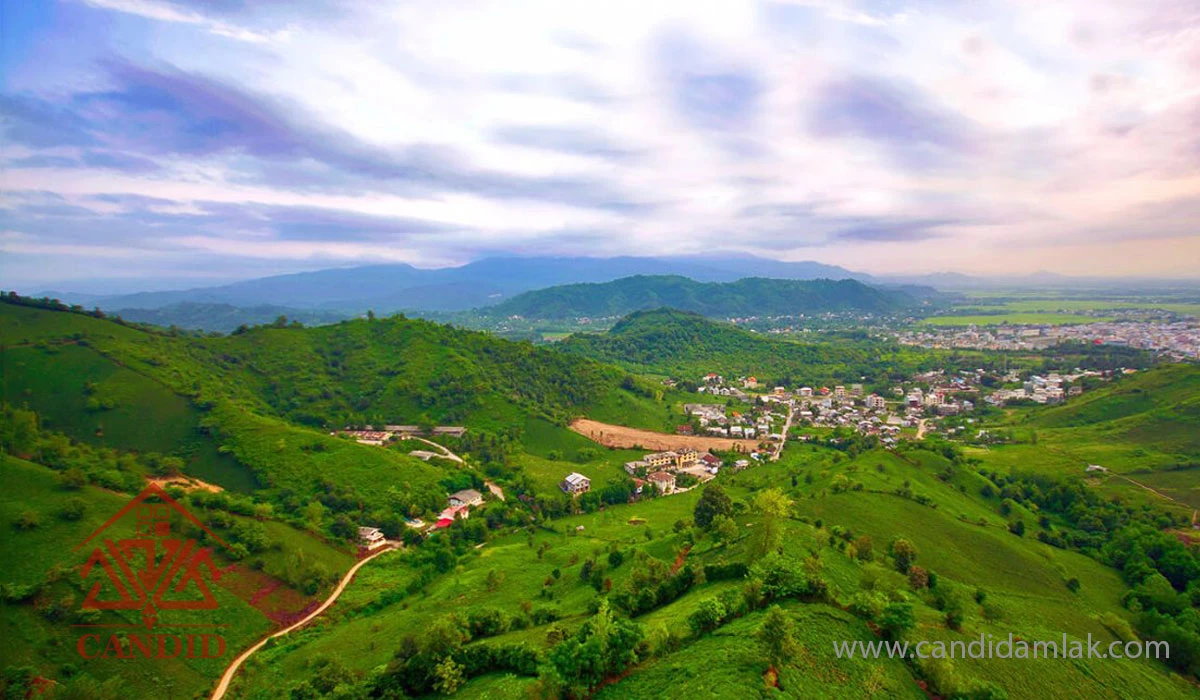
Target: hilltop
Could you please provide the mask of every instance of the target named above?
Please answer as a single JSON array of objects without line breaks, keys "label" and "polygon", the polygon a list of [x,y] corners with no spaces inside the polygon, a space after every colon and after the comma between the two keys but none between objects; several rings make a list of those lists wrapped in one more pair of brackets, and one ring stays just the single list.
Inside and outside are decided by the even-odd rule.
[{"label": "hilltop", "polygon": [[711,317],[796,316],[835,312],[852,312],[874,314],[896,313],[917,305],[914,298],[903,292],[882,290],[848,278],[837,281],[827,279],[803,280],[748,278],[732,282],[700,282],[680,276],[633,276],[609,282],[565,285],[525,293],[487,309],[492,316],[519,315],[526,318],[549,319],[622,316],[636,311],[666,307]]}]

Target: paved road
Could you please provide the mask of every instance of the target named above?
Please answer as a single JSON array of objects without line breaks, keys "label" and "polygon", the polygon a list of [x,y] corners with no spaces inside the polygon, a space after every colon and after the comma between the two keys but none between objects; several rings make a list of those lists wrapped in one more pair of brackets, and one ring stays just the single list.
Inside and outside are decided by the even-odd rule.
[{"label": "paved road", "polygon": [[794,412],[794,403],[789,403],[789,411],[783,428],[781,434],[782,438],[776,447],[775,451],[769,461],[777,461],[780,457],[785,444],[787,440],[789,431],[793,420]]},{"label": "paved road", "polygon": [[249,657],[264,646],[271,639],[283,636],[309,623],[332,605],[342,593],[360,568],[373,559],[386,552],[395,549],[394,544],[380,549],[358,562],[346,573],[332,593],[318,608],[298,622],[286,628],[265,637],[234,660],[225,671],[211,696],[211,700],[221,700],[227,691],[230,684],[236,673]]}]

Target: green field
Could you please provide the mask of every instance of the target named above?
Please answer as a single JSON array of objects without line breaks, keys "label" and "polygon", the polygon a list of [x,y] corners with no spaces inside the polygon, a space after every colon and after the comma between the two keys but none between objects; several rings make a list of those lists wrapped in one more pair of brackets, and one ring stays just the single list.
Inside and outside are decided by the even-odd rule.
[{"label": "green field", "polygon": [[998,303],[989,303],[987,295],[968,292],[969,297],[984,300],[982,304],[971,304],[966,308],[977,309],[988,312],[1004,311],[1017,312],[1070,312],[1120,310],[1158,310],[1187,315],[1200,315],[1200,303],[1161,301],[1149,299],[1124,301],[1120,300],[1057,298],[1052,297],[1008,300]]}]

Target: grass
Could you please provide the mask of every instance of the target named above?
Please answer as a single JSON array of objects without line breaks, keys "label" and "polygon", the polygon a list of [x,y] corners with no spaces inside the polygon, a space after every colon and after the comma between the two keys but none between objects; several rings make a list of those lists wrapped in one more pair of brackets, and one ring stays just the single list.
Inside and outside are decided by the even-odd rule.
[{"label": "grass", "polygon": [[[762,487],[781,486],[791,494],[800,520],[786,521],[785,549],[796,558],[819,553],[821,570],[838,602],[845,605],[862,587],[867,571],[880,565],[855,562],[827,544],[831,526],[841,525],[873,538],[878,552],[895,536],[906,536],[919,547],[918,563],[937,572],[943,585],[969,599],[978,587],[1003,611],[1000,621],[988,622],[977,605],[968,605],[963,634],[944,629],[939,613],[918,600],[919,629],[912,634],[913,640],[1013,633],[1028,639],[1058,639],[1062,634],[1111,640],[1113,635],[1098,620],[1100,613],[1126,614],[1119,602],[1125,588],[1117,573],[1086,557],[1008,533],[996,500],[979,496],[982,479],[970,469],[956,468],[948,482],[939,477],[950,463],[931,453],[916,450],[899,455],[875,450],[849,460],[821,447],[795,446],[777,463],[718,478],[735,503],[748,504]],[[472,552],[453,570],[417,592],[379,607],[387,592],[402,589],[413,576],[406,554],[390,555],[367,567],[327,623],[264,651],[239,686],[238,697],[271,698],[319,658],[335,658],[360,674],[387,662],[396,644],[383,643],[420,629],[443,614],[491,606],[515,615],[523,600],[558,609],[568,630],[580,624],[595,593],[577,578],[582,561],[617,547],[627,551],[626,563],[607,574],[618,589],[631,573],[629,553],[638,549],[669,563],[683,545],[673,523],[690,517],[699,491],[557,520],[551,531],[501,536]],[[642,663],[633,673],[600,691],[599,698],[740,697],[760,684],[765,667],[752,637],[760,616],[753,613],[668,655]],[[788,604],[802,634],[802,656],[782,672],[783,697],[842,697],[878,694],[919,697],[921,691],[900,662],[853,662],[833,659],[832,640],[871,638],[864,624],[849,614],[830,606]],[[1108,698],[1131,692],[1147,697],[1188,696],[1188,686],[1156,664],[1144,662],[1021,665],[956,660],[957,676],[996,683],[1014,697],[1031,688],[1087,690]],[[649,632],[665,628],[687,635],[687,617],[704,598],[740,585],[737,581],[702,584],[677,600],[637,619]],[[744,538],[724,548],[701,538],[687,558],[693,565],[747,556],[759,520],[751,507],[735,518]],[[532,680],[492,674],[467,683],[467,697],[499,697],[527,689]],[[545,626],[508,633],[495,640],[544,645]],[[922,505],[889,493],[904,481],[938,507]],[[833,494],[831,485],[839,474],[864,483],[864,491]],[[503,573],[503,585],[489,592],[485,582],[490,571]],[[1077,577],[1084,586],[1073,594],[1064,583]],[[1037,527],[1035,515],[1018,509],[1032,529]],[[561,446],[550,431],[541,447]]]},{"label": "grass", "polygon": [[229,456],[218,452],[216,444],[199,429],[202,415],[191,403],[150,378],[121,366],[87,345],[66,344],[9,348],[0,353],[0,393],[5,401],[15,406],[27,406],[38,413],[46,429],[64,433],[77,440],[119,449],[175,455],[185,459],[187,473],[232,490],[247,492],[258,486],[252,474]]},{"label": "grass", "polygon": [[[211,588],[221,607],[214,611],[174,611],[163,617],[164,624],[198,623],[227,625],[220,632],[228,645],[223,659],[80,659],[75,648],[81,630],[71,627],[71,612],[83,599],[84,590],[78,567],[87,554],[72,551],[97,527],[128,502],[126,498],[90,486],[76,492],[62,490],[49,469],[7,456],[0,465],[0,527],[6,530],[0,541],[0,558],[5,564],[5,583],[43,583],[41,591],[30,603],[6,603],[0,606],[0,632],[5,638],[0,666],[31,665],[48,677],[63,678],[62,669],[69,666],[101,680],[118,676],[129,695],[187,697],[207,689],[232,653],[267,631],[270,623],[260,612],[219,585]],[[57,515],[68,498],[82,498],[88,506],[83,517],[77,521],[65,521]],[[17,532],[10,523],[25,510],[38,513],[42,524],[34,530]],[[107,611],[101,619],[104,623],[139,621],[138,611]],[[122,537],[132,535],[131,517],[116,522],[109,536]],[[63,617],[50,617],[45,606],[54,601],[67,602]],[[48,576],[48,570],[60,568],[61,576]]]}]

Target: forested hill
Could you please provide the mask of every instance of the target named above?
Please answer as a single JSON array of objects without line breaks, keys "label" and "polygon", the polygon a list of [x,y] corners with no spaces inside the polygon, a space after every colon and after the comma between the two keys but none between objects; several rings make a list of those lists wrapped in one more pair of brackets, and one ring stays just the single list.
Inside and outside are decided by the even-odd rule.
[{"label": "forested hill", "polygon": [[[238,462],[222,485],[233,486],[247,468],[259,484],[306,494],[320,481],[332,482],[368,502],[382,496],[390,485],[429,483],[438,477],[425,464],[391,450],[372,449],[327,436],[329,428],[366,423],[467,425],[473,434],[510,434],[537,417],[560,423],[575,415],[596,415],[603,419],[664,422],[666,411],[660,388],[590,359],[405,317],[359,319],[317,328],[282,325],[256,327],[224,337],[197,337],[138,327],[42,301],[5,296],[0,306],[0,337],[4,337],[2,398],[11,405],[35,410],[48,428],[78,439],[122,450],[157,451],[204,462],[200,455],[211,454],[214,472],[196,474],[219,483],[231,457]],[[178,422],[175,433],[165,426]]]},{"label": "forested hill", "polygon": [[920,361],[934,363],[937,359],[927,353],[912,353],[898,347],[852,340],[830,340],[817,345],[773,338],[740,329],[731,324],[707,319],[698,314],[670,309],[657,309],[632,313],[603,334],[576,334],[560,343],[559,350],[625,366],[635,371],[693,378],[710,371],[730,375],[753,374],[762,379],[779,382],[858,381],[863,375],[876,374],[885,366],[891,372],[905,372],[918,368]]},{"label": "forested hill", "polygon": [[917,304],[913,297],[901,291],[885,291],[854,280],[803,280],[748,278],[732,282],[700,282],[681,276],[648,276],[640,275],[603,283],[565,285],[527,292],[486,310],[490,314],[500,316],[520,315],[527,318],[556,319],[591,317],[622,316],[636,311],[666,307],[693,312],[710,317],[787,316],[833,312],[854,312],[885,314],[900,312]]}]

